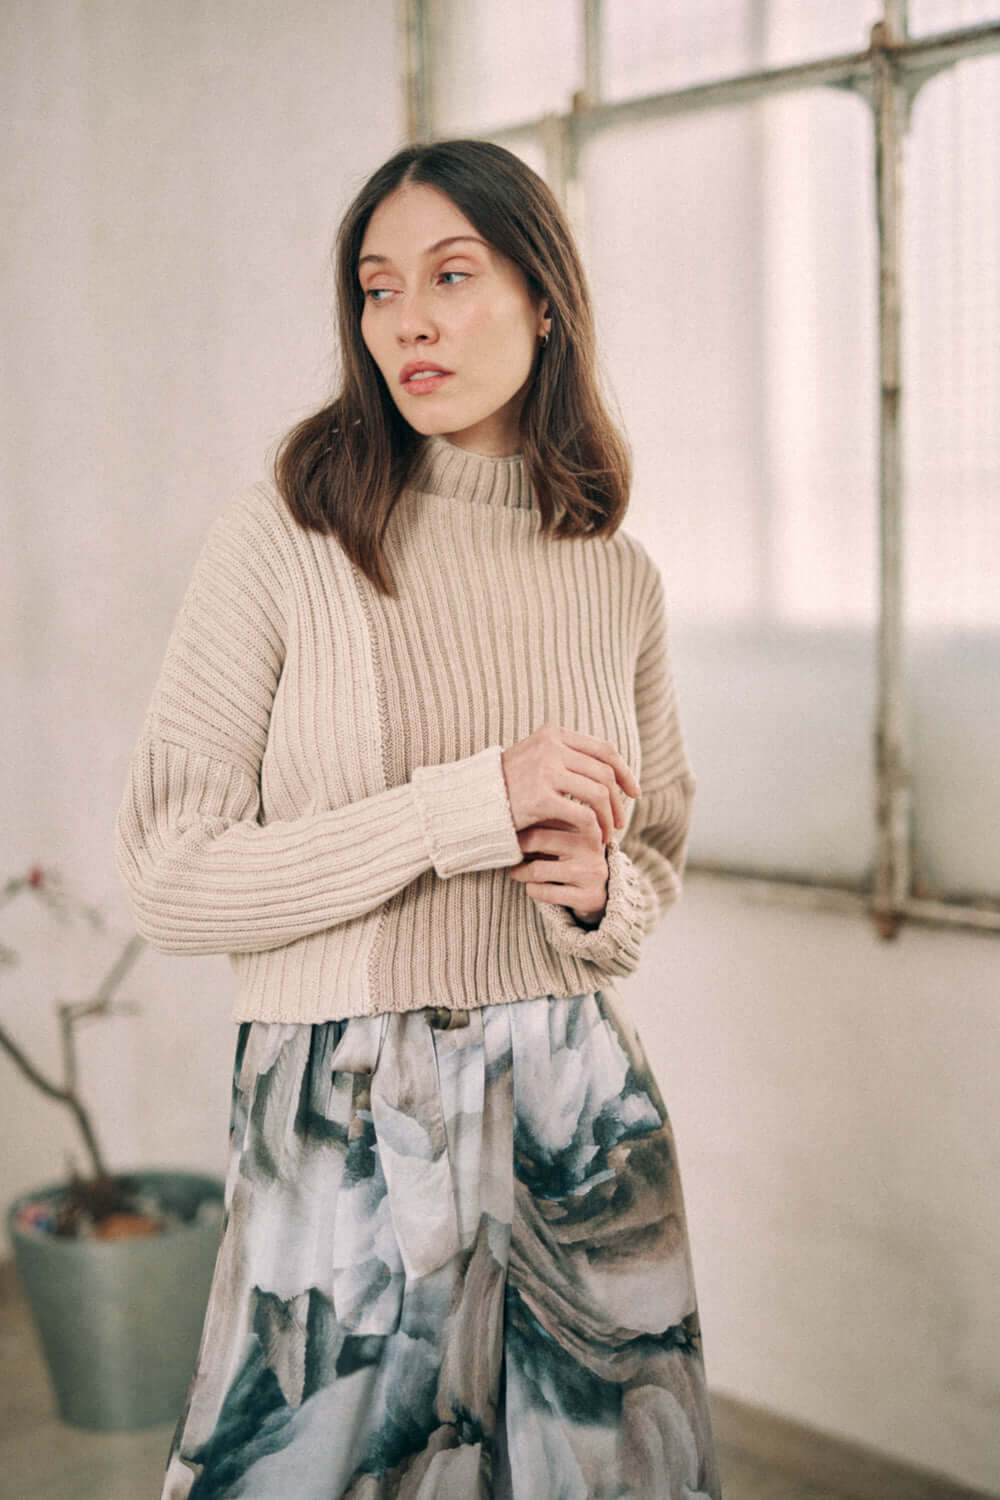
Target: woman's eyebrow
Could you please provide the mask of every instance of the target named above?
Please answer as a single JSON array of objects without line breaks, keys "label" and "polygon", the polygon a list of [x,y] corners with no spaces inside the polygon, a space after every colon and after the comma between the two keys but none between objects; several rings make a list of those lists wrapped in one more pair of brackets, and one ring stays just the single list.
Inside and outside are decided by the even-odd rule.
[{"label": "woman's eyebrow", "polygon": [[[488,249],[486,242],[479,237],[460,235],[445,238],[436,242],[427,248],[423,253],[426,256],[434,254],[451,244],[458,242],[474,242]],[[370,261],[381,264],[387,263],[391,258],[373,253],[368,253],[360,258],[358,263],[359,269],[365,263]]]}]

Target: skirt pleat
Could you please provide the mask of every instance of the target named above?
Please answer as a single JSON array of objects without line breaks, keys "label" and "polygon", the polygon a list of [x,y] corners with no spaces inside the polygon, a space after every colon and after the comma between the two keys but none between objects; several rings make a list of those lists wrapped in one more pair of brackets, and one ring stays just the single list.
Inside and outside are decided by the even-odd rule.
[{"label": "skirt pleat", "polygon": [[435,1008],[316,1024],[242,1023],[236,1048],[224,1227],[197,1364],[171,1448],[161,1500],[580,1500],[717,1500],[721,1494],[712,1439],[683,1198],[670,1123],[639,1041],[610,989],[458,1011]]}]

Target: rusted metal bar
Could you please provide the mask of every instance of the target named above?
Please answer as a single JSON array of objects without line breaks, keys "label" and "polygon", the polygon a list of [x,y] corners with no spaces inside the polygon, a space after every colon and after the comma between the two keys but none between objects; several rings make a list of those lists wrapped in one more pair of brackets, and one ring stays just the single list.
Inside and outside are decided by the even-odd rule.
[{"label": "rusted metal bar", "polygon": [[886,36],[886,40],[894,39],[897,46],[904,46],[908,38],[908,0],[883,0],[883,17]]},{"label": "rusted metal bar", "polygon": [[397,0],[396,17],[399,44],[398,53],[402,61],[402,81],[404,102],[406,138],[409,144],[432,139],[431,71],[428,32],[427,0]]},{"label": "rusted metal bar", "polygon": [[563,205],[567,205],[567,185],[572,173],[570,131],[567,115],[554,113],[546,116],[541,120],[539,133],[545,157],[546,168],[545,173],[546,179],[553,192]]},{"label": "rusted metal bar", "polygon": [[[575,129],[586,135],[619,122],[663,118],[707,107],[746,102],[766,95],[830,83],[850,83],[869,72],[869,53],[865,51],[829,59],[748,73],[724,79],[622,100],[603,101],[575,110],[572,117]],[[521,132],[529,122],[519,122],[489,133],[498,137],[508,131]]]},{"label": "rusted metal bar", "polygon": [[[704,108],[743,103],[763,96],[827,85],[853,87],[864,95],[872,86],[873,69],[871,49],[770,69],[752,71],[727,78],[624,100],[589,102],[584,91],[577,95],[570,118],[572,131],[583,136],[618,122],[662,118]],[[1000,50],[1000,22],[992,22],[923,38],[882,44],[901,72],[932,70],[964,58]],[[537,133],[540,123],[536,117],[473,132],[476,136],[499,140]]]},{"label": "rusted metal bar", "polygon": [[[901,353],[901,295],[902,144],[905,128],[906,101],[896,61],[890,49],[903,41],[884,20],[872,27],[871,49],[875,127],[875,172],[878,233],[880,394],[879,411],[879,555],[880,605],[878,643],[878,696],[875,735],[877,796],[876,861],[873,904],[877,929],[886,938],[894,935],[911,887],[909,779],[907,765],[903,669],[901,418],[902,390]],[[893,9],[892,0],[887,0],[887,14]]]},{"label": "rusted metal bar", "polygon": [[1000,909],[985,902],[973,905],[959,902],[949,902],[920,898],[909,898],[905,905],[904,914],[907,920],[925,925],[954,927],[972,931],[985,931],[1000,932]]},{"label": "rusted metal bar", "polygon": [[603,98],[603,69],[602,0],[583,0],[584,83],[582,100],[574,99],[574,110],[583,107],[595,107]]},{"label": "rusted metal bar", "polygon": [[963,59],[996,51],[1000,45],[1000,22],[992,21],[973,26],[955,29],[919,38],[908,38],[895,49],[897,60],[906,71],[941,67]]},{"label": "rusted metal bar", "polygon": [[[733,870],[722,866],[690,861],[685,872],[685,881],[719,881],[736,887],[751,900],[778,905],[792,905],[815,910],[836,910],[870,916],[875,914],[871,894],[859,888],[826,884],[803,877],[776,878],[767,874]],[[942,927],[987,933],[1000,932],[1000,903],[985,901],[973,903],[909,897],[901,904],[899,915],[911,922],[927,926]]]}]

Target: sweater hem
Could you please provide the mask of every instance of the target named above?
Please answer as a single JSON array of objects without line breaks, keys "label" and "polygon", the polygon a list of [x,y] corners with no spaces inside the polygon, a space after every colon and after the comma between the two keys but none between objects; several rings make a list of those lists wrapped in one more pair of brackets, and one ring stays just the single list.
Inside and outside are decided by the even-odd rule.
[{"label": "sweater hem", "polygon": [[[440,1009],[443,1003],[430,996],[424,1001],[395,1004],[384,1003],[374,1009],[338,1007],[317,1007],[315,1014],[308,1014],[300,1003],[291,1014],[282,1012],[281,1007],[265,1003],[254,1005],[247,1003],[246,997],[238,997],[231,1009],[231,1020],[237,1024],[252,1022],[310,1025],[387,1014],[403,1014],[413,1011]],[[600,973],[590,983],[554,982],[550,988],[531,988],[525,993],[494,996],[478,994],[457,1004],[444,1005],[446,1009],[473,1010],[501,1004],[514,1004],[538,998],[564,999],[596,991],[620,995],[615,976]]]}]

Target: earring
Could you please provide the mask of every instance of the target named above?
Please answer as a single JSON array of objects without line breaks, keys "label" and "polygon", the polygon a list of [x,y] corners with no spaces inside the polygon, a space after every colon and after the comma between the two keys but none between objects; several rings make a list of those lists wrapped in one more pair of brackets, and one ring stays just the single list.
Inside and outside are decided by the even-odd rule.
[{"label": "earring", "polygon": [[547,331],[541,335],[540,341],[543,348],[548,345],[549,337],[549,332]]}]

